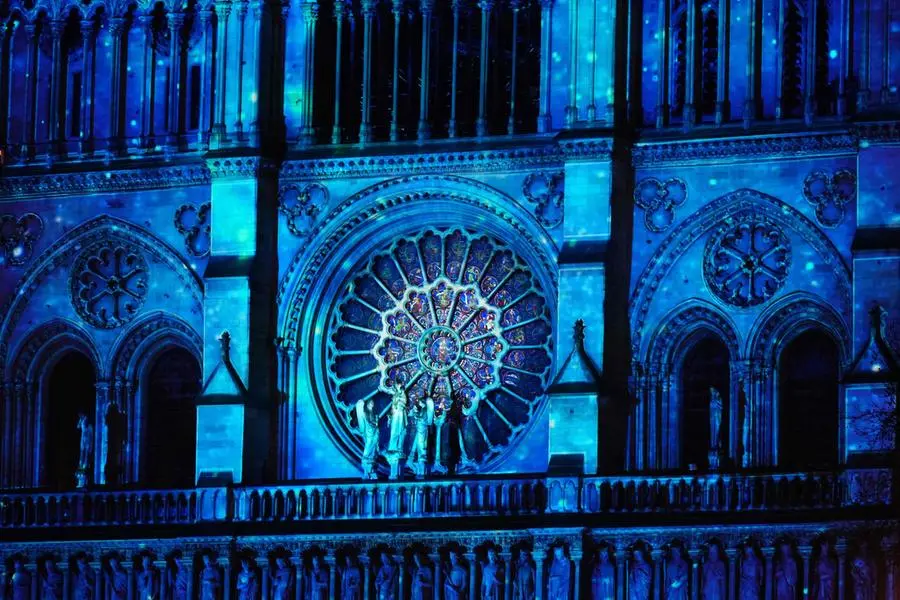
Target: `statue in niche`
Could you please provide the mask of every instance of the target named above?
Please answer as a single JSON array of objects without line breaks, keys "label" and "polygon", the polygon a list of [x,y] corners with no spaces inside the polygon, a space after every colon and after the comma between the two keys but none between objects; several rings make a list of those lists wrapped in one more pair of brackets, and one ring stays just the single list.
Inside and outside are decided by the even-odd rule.
[{"label": "statue in niche", "polygon": [[554,548],[554,557],[549,569],[548,596],[548,600],[568,600],[569,596],[569,586],[571,566],[569,559],[566,557],[563,546],[558,546]]},{"label": "statue in niche", "polygon": [[835,563],[831,556],[831,546],[829,540],[823,540],[820,547],[819,556],[816,565],[816,583],[812,597],[816,600],[834,600],[835,596],[836,570]]},{"label": "statue in niche", "polygon": [[86,557],[81,556],[77,559],[73,582],[73,600],[92,600],[94,596],[96,576],[93,569],[87,562]]},{"label": "statue in niche", "polygon": [[720,556],[719,546],[712,543],[709,547],[708,556],[703,566],[702,575],[702,592],[703,600],[725,600],[726,596],[726,572],[725,565]]},{"label": "statue in niche", "polygon": [[76,487],[81,488],[86,487],[88,479],[88,473],[90,468],[93,455],[93,427],[88,420],[84,413],[79,413],[77,427],[80,431],[80,447],[79,460],[76,475]]},{"label": "statue in niche", "polygon": [[434,422],[434,401],[430,398],[425,398],[424,404],[415,404],[414,412],[415,434],[411,451],[407,463],[415,474],[417,479],[424,479],[426,475],[426,465],[428,449],[428,441],[430,430]]},{"label": "statue in niche", "polygon": [[615,570],[609,555],[609,549],[606,547],[601,547],[598,553],[598,558],[594,566],[591,577],[592,600],[615,600]]},{"label": "statue in niche", "polygon": [[466,569],[462,566],[459,553],[458,551],[454,550],[450,552],[450,567],[449,571],[445,573],[444,590],[444,600],[466,600],[468,591],[468,581]]},{"label": "statue in niche", "polygon": [[22,557],[16,557],[13,562],[13,572],[10,578],[10,596],[12,600],[30,600],[31,582],[31,576],[25,568]]},{"label": "statue in niche", "polygon": [[122,465],[124,460],[127,426],[125,414],[116,402],[110,402],[107,408],[106,415],[107,433],[108,441],[107,445],[108,451],[105,468],[106,482],[111,485],[122,484]]},{"label": "statue in niche", "polygon": [[157,597],[156,573],[151,560],[150,556],[145,554],[141,558],[141,569],[136,575],[137,600],[152,600]]},{"label": "statue in niche", "polygon": [[328,600],[329,596],[329,574],[326,568],[322,566],[321,558],[317,555],[313,555],[311,561],[311,568],[308,575],[307,582],[308,593],[307,600]]},{"label": "statue in niche", "polygon": [[514,583],[514,591],[513,595],[515,600],[533,600],[535,596],[535,572],[531,562],[530,554],[528,550],[523,549],[520,552],[517,564],[516,575]]},{"label": "statue in niche", "polygon": [[110,600],[127,600],[128,592],[128,583],[129,575],[116,556],[110,556],[108,564],[107,586],[108,592],[107,598]]},{"label": "statue in niche", "polygon": [[794,558],[790,544],[783,542],[780,546],[780,557],[776,564],[774,573],[775,583],[775,600],[796,600],[798,595],[798,571],[796,562]]},{"label": "statue in niche", "polygon": [[345,600],[361,600],[363,589],[363,578],[361,570],[354,558],[349,555],[345,557],[345,567],[341,576],[341,598]]},{"label": "statue in niche", "polygon": [[649,600],[652,580],[652,570],[650,564],[645,560],[644,553],[641,549],[637,548],[633,552],[633,557],[629,577],[629,600]]},{"label": "statue in niche", "polygon": [[722,418],[724,405],[722,397],[718,390],[714,387],[710,387],[709,411],[710,425],[710,450],[715,451],[720,450],[722,446],[721,431]]},{"label": "statue in niche", "polygon": [[688,600],[688,565],[682,555],[682,549],[678,546],[672,546],[670,552],[670,558],[666,566],[665,588],[667,592],[665,596],[667,600]]},{"label": "statue in niche", "polygon": [[482,583],[481,596],[482,600],[500,600],[503,592],[503,581],[501,569],[496,550],[490,547],[487,551],[487,560],[482,566]]},{"label": "statue in niche", "polygon": [[291,600],[292,596],[293,578],[293,574],[291,568],[284,557],[279,556],[275,560],[275,567],[271,575],[273,600]]},{"label": "statue in niche", "polygon": [[763,568],[752,546],[748,544],[744,546],[741,562],[739,590],[740,588],[740,600],[760,600],[764,573]]},{"label": "statue in niche", "polygon": [[432,600],[434,588],[433,571],[431,567],[425,563],[421,553],[415,553],[414,558],[415,565],[412,576],[411,595],[412,600]]},{"label": "statue in niche", "polygon": [[222,586],[222,577],[217,564],[209,554],[205,554],[202,559],[204,565],[200,575],[200,600],[218,600],[219,592]]},{"label": "statue in niche", "polygon": [[390,433],[386,457],[390,466],[390,474],[389,479],[396,480],[400,478],[401,464],[405,455],[404,449],[406,437],[408,421],[407,409],[408,405],[408,397],[404,387],[400,382],[395,382],[392,397],[389,417],[390,421]]},{"label": "statue in niche", "polygon": [[877,576],[875,564],[868,555],[868,546],[864,541],[860,546],[858,553],[851,563],[851,576],[853,584],[853,594],[854,600],[875,600],[877,596]]},{"label": "statue in niche", "polygon": [[380,600],[393,600],[395,593],[398,576],[397,568],[386,552],[380,553],[380,560],[381,564],[375,578],[376,597]]},{"label": "statue in niche", "polygon": [[172,562],[172,567],[168,572],[167,579],[168,587],[171,591],[173,600],[188,600],[188,595],[190,575],[189,571],[183,566],[181,557],[175,556]]},{"label": "statue in niche", "polygon": [[744,390],[743,381],[739,387],[739,412],[741,419],[741,442],[743,449],[743,467],[751,467],[752,458],[751,445],[752,412],[752,406],[748,399]]},{"label": "statue in niche", "polygon": [[356,405],[356,411],[358,426],[362,434],[364,442],[362,461],[363,479],[377,479],[377,475],[375,469],[375,462],[377,457],[379,432],[378,427],[377,416],[374,409],[375,404],[373,399],[359,400]]},{"label": "statue in niche", "polygon": [[241,567],[237,575],[236,586],[239,600],[255,600],[257,593],[257,579],[256,574],[251,567],[248,557],[241,557]]},{"label": "statue in niche", "polygon": [[49,557],[45,560],[44,567],[44,573],[41,579],[42,600],[62,600],[64,588],[64,577],[61,571],[57,567],[54,558]]}]

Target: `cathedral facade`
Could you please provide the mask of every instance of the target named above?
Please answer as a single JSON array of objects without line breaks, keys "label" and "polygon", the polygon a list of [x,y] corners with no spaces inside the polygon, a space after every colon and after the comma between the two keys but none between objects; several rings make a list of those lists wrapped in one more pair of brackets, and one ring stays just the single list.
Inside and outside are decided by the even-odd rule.
[{"label": "cathedral facade", "polygon": [[0,0],[0,599],[5,600],[408,600],[809,600],[891,600],[898,597],[896,394],[900,371],[900,76],[900,4],[888,0]]}]

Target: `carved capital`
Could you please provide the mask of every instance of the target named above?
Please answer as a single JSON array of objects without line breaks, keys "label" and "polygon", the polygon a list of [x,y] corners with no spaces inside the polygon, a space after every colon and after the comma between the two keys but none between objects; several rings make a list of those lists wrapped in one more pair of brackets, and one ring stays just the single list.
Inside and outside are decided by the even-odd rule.
[{"label": "carved capital", "polygon": [[114,17],[109,19],[109,29],[110,35],[115,37],[122,36],[125,32],[127,25],[127,20],[123,17]]}]

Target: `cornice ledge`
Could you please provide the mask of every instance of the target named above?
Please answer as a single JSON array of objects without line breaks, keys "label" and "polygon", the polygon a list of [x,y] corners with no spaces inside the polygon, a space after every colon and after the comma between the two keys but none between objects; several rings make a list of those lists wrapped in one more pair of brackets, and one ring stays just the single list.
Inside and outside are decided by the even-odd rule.
[{"label": "cornice ledge", "polygon": [[634,167],[643,167],[663,165],[682,165],[699,164],[709,160],[721,160],[742,161],[758,159],[777,159],[799,157],[847,155],[856,153],[858,149],[858,137],[850,132],[843,131],[838,133],[751,136],[738,138],[670,141],[646,141],[637,143],[633,149],[632,162]]},{"label": "cornice ledge", "polygon": [[246,156],[242,157],[219,157],[206,159],[206,163],[211,179],[240,178],[250,178],[277,173],[278,169],[278,163],[272,159],[256,156]]},{"label": "cornice ledge", "polygon": [[82,194],[87,193],[104,193],[192,186],[209,184],[211,174],[201,163],[181,166],[166,166],[137,169],[88,171],[19,176],[7,171],[0,179],[0,198],[14,198],[41,197]]},{"label": "cornice ledge", "polygon": [[892,143],[900,142],[900,122],[896,121],[882,121],[878,122],[862,122],[854,124],[853,131],[860,140],[864,143],[868,142],[881,143]]}]

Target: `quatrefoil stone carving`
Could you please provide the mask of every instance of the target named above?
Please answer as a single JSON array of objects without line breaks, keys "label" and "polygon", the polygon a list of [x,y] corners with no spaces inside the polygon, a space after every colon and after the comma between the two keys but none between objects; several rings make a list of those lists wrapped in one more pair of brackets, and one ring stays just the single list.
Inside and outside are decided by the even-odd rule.
[{"label": "quatrefoil stone carving", "polygon": [[830,177],[825,171],[813,171],[804,179],[803,190],[804,197],[815,209],[816,219],[821,226],[828,228],[834,228],[842,223],[846,212],[845,206],[855,198],[856,192],[856,176],[854,172],[846,169],[836,170]]},{"label": "quatrefoil stone carving", "polygon": [[644,179],[638,183],[634,191],[634,203],[644,211],[644,223],[647,230],[654,233],[661,233],[670,227],[675,218],[675,209],[683,204],[687,198],[687,188],[685,182],[679,178],[671,178],[664,181],[652,177]]},{"label": "quatrefoil stone carving", "polygon": [[209,201],[196,206],[191,204],[181,205],[176,211],[174,217],[174,224],[177,231],[184,237],[186,250],[192,257],[201,257],[209,254],[211,242],[211,205]]},{"label": "quatrefoil stone carving", "polygon": [[560,224],[563,218],[563,173],[556,173],[536,172],[528,175],[523,182],[523,194],[527,199],[535,204],[535,216],[542,225],[552,228]]},{"label": "quatrefoil stone carving", "polygon": [[293,184],[283,187],[279,194],[279,211],[286,216],[288,229],[294,236],[307,237],[311,231],[317,217],[328,200],[328,189],[318,183],[311,183],[302,187]]},{"label": "quatrefoil stone carving", "polygon": [[0,215],[0,263],[9,266],[20,266],[26,263],[32,255],[34,245],[43,233],[44,227],[42,219],[36,213],[26,213],[19,217],[9,214]]}]

